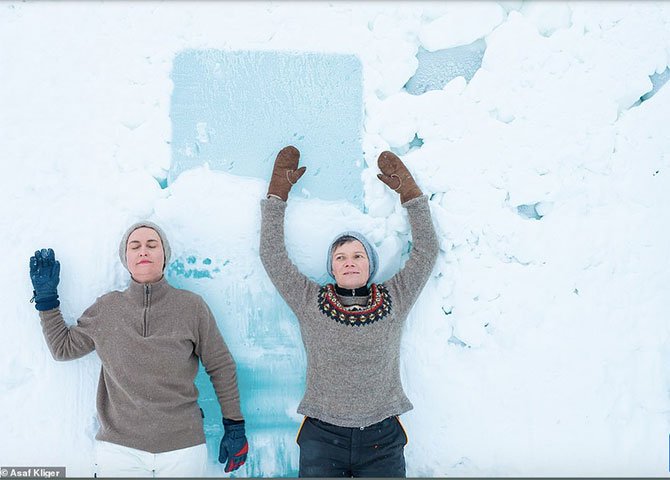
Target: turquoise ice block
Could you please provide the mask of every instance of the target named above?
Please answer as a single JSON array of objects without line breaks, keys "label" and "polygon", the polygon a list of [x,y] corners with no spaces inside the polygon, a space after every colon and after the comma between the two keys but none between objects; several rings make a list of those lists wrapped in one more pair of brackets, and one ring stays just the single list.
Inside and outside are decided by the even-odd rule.
[{"label": "turquoise ice block", "polygon": [[172,163],[168,176],[169,185],[185,170],[207,163],[212,168],[240,175],[269,179],[275,155],[285,145],[295,145],[301,152],[301,164],[308,167],[306,175],[302,178],[295,194],[301,194],[304,188],[310,196],[326,200],[347,200],[362,207],[362,186],[360,174],[364,166],[361,139],[363,120],[362,85],[362,67],[357,57],[353,55],[254,51],[188,50],[176,55],[172,73],[174,86],[171,105],[172,135]]}]

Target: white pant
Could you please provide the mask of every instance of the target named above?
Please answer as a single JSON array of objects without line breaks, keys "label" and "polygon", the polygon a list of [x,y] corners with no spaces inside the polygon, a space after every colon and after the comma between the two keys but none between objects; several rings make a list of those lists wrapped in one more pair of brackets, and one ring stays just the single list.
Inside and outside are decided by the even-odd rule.
[{"label": "white pant", "polygon": [[103,441],[96,441],[95,450],[95,469],[97,477],[203,477],[206,471],[207,453],[206,444],[156,454]]}]

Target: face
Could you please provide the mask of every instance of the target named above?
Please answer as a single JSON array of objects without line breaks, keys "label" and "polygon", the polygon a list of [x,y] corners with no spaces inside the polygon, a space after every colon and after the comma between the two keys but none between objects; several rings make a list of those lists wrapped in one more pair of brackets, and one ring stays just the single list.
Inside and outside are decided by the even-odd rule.
[{"label": "face", "polygon": [[151,228],[145,227],[140,227],[132,232],[129,237],[126,248],[126,256],[128,268],[133,278],[140,283],[152,283],[158,281],[163,276],[164,260],[164,252],[162,242],[157,232]]},{"label": "face", "polygon": [[369,277],[369,262],[367,254],[363,245],[357,239],[342,245],[336,248],[332,255],[332,263],[333,275],[338,286],[342,288],[355,289],[366,285]]}]

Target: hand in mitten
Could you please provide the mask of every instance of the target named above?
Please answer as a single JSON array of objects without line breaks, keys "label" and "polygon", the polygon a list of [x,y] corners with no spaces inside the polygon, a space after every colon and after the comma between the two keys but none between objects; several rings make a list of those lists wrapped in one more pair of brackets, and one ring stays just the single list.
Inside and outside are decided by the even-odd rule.
[{"label": "hand in mitten", "polygon": [[401,204],[418,197],[422,195],[422,191],[418,186],[410,173],[399,157],[389,151],[383,151],[378,158],[378,166],[382,173],[378,174],[378,178],[393,190],[397,191],[400,195]]},{"label": "hand in mitten", "polygon": [[278,197],[287,202],[288,195],[291,188],[300,178],[304,174],[306,167],[297,168],[300,155],[298,149],[292,146],[285,146],[278,154],[275,160],[274,166],[268,189],[268,195],[273,195]]}]

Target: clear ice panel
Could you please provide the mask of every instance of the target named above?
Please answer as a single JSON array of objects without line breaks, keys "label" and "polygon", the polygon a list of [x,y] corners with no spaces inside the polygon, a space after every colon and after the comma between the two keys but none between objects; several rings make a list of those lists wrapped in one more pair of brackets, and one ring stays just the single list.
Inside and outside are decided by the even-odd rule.
[{"label": "clear ice panel", "polygon": [[172,144],[172,162],[168,177],[168,185],[183,171],[207,163],[212,168],[240,175],[269,179],[276,153],[285,145],[295,145],[301,152],[301,164],[309,167],[299,184],[302,194],[328,200],[347,200],[360,207],[363,202],[360,174],[364,166],[361,140],[363,120],[362,85],[362,65],[355,55],[256,51],[225,51],[211,50],[185,50],[175,57],[171,76],[174,86],[171,102]]}]

